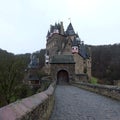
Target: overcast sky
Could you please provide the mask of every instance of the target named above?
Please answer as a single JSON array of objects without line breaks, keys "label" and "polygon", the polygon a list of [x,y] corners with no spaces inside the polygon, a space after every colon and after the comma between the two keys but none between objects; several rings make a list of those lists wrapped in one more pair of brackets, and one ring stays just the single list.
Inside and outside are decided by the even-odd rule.
[{"label": "overcast sky", "polygon": [[31,53],[35,51],[40,49],[45,48],[46,40],[46,35],[48,30],[50,26],[50,24],[55,24],[53,23],[63,21],[64,25],[64,29],[66,30],[66,28],[70,22],[69,18],[71,18],[71,21],[72,24],[76,33],[77,31],[80,37],[82,41],[83,40],[85,44],[96,45],[98,45],[120,43],[120,0],[58,0],[4,0],[0,0],[0,48],[16,54],[25,53]]}]

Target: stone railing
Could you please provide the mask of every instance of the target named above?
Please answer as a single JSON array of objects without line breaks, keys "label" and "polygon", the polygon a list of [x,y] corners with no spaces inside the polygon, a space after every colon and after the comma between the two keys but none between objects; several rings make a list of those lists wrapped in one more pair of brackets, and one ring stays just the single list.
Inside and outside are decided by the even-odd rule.
[{"label": "stone railing", "polygon": [[120,87],[116,86],[106,85],[95,85],[87,83],[83,83],[77,82],[76,83],[72,83],[73,85],[87,90],[98,93],[99,94],[104,95],[110,97],[114,99],[120,100]]},{"label": "stone railing", "polygon": [[34,95],[30,97],[22,99],[23,100],[17,101],[1,108],[0,109],[0,120],[48,120],[52,110],[54,103],[54,91],[56,83],[52,83],[47,90],[40,93]]}]

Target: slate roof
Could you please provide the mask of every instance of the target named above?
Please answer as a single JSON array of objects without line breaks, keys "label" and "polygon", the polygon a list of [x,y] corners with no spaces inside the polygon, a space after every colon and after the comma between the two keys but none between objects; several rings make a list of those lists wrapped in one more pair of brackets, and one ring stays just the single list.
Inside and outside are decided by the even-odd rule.
[{"label": "slate roof", "polygon": [[88,47],[85,45],[84,44],[80,39],[79,37],[75,37],[73,41],[72,42],[72,46],[78,46],[79,51],[78,52],[79,55],[85,59],[89,59],[90,56]]},{"label": "slate roof", "polygon": [[81,41],[80,42],[80,38],[76,37],[74,37],[74,40],[72,42],[72,46],[79,46]]},{"label": "slate roof", "polygon": [[66,33],[68,35],[75,35],[75,34],[72,24],[70,23],[67,28]]},{"label": "slate roof", "polygon": [[88,47],[83,44],[80,44],[79,51],[79,55],[85,59],[89,59],[90,55],[89,52]]},{"label": "slate roof", "polygon": [[78,44],[76,40],[76,38],[74,38],[74,40],[72,42],[72,46],[78,46]]},{"label": "slate roof", "polygon": [[50,63],[51,64],[67,64],[65,63],[71,64],[75,64],[74,59],[72,55],[54,55],[51,60]]}]

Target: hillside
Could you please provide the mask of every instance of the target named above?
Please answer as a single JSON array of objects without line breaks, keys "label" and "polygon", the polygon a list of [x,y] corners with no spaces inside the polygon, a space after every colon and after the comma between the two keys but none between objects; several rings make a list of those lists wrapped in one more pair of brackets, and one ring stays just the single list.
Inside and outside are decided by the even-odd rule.
[{"label": "hillside", "polygon": [[120,44],[115,44],[113,45],[94,46],[91,46],[92,54],[92,75],[101,79],[105,79],[109,81],[112,85],[113,80],[120,80],[120,72],[119,74],[120,70]]}]

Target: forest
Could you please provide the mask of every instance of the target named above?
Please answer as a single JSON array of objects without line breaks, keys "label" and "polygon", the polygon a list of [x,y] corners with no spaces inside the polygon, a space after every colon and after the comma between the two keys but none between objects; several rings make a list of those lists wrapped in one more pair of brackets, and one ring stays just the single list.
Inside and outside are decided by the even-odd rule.
[{"label": "forest", "polygon": [[[24,85],[22,80],[23,80],[25,74],[25,70],[27,67],[30,61],[30,53],[15,55],[4,50],[0,49],[0,106],[3,106],[8,104],[18,99],[20,99],[33,94],[31,90],[28,87]],[[93,46],[89,46],[91,47],[92,61],[92,76],[93,76],[99,79],[101,81],[98,83],[107,84],[113,84],[113,81],[116,80],[120,80],[120,44],[115,44],[113,45],[107,45]],[[40,63],[40,67],[41,69],[44,65],[45,58],[44,57],[45,53],[45,49],[41,49],[41,50],[34,53],[35,54],[39,57]]]},{"label": "forest", "polygon": [[120,80],[120,44],[113,44],[115,45],[111,45],[95,46],[91,46],[92,58],[92,75],[102,80],[107,84],[113,84],[113,81],[116,80]]},{"label": "forest", "polygon": [[[3,106],[8,104],[19,99],[32,95],[34,91],[29,88],[28,86],[23,84],[23,79],[25,75],[25,70],[27,67],[30,61],[30,53],[15,55],[4,50],[0,49],[0,106]],[[43,50],[34,53],[40,58],[40,66],[41,68],[44,64],[44,58],[45,50]]]},{"label": "forest", "polygon": [[2,50],[0,48],[0,106],[3,106],[9,104],[9,103],[14,101],[20,98],[24,97],[25,93],[26,95],[25,91],[27,91],[27,87],[24,86],[22,82],[24,75],[25,69],[29,61],[29,58],[30,54],[19,55],[15,55],[11,53],[6,52],[8,51]]}]

